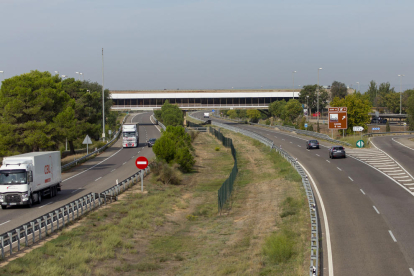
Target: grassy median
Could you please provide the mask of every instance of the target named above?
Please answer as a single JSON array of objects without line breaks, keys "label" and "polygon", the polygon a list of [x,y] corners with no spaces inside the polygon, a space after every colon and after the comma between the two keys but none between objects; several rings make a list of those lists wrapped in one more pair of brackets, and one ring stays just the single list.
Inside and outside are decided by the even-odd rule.
[{"label": "grassy median", "polygon": [[237,152],[239,171],[230,207],[219,216],[217,208],[217,191],[232,169],[233,161],[229,149],[225,148],[212,135],[205,133],[198,136],[194,143],[196,151],[196,163],[194,172],[182,176],[182,185],[163,185],[150,175],[144,182],[147,194],[140,194],[138,185],[124,194],[118,202],[91,213],[70,230],[65,230],[55,239],[0,268],[0,275],[193,275],[303,275],[307,273],[309,265],[310,224],[308,208],[300,177],[284,159],[261,144],[249,138],[223,130],[225,136],[232,138]]}]

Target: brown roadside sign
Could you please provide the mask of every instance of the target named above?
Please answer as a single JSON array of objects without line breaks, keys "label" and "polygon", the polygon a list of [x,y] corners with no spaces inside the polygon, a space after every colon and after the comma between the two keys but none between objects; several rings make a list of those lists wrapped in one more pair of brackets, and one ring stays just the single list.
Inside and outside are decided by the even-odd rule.
[{"label": "brown roadside sign", "polygon": [[332,107],[328,108],[328,125],[329,129],[347,129],[348,125],[347,124],[347,107]]}]

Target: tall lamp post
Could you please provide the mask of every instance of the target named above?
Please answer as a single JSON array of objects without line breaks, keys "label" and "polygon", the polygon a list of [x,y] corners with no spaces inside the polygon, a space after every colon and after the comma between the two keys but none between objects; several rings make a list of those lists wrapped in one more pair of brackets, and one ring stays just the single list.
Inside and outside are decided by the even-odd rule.
[{"label": "tall lamp post", "polygon": [[307,111],[308,109],[307,115],[308,119],[307,117],[308,120],[307,120],[309,124],[309,115],[310,111],[309,113],[309,107],[308,103],[309,95],[306,96],[307,100]]},{"label": "tall lamp post", "polygon": [[401,87],[402,81],[402,77],[406,76],[404,75],[400,74],[402,75],[398,75],[399,78],[400,76],[400,113],[398,114],[402,114],[402,91]]},{"label": "tall lamp post", "polygon": [[[0,72],[2,75],[2,81],[4,80],[4,71],[0,71]],[[0,88],[2,83],[1,81],[0,84]]]},{"label": "tall lamp post", "polygon": [[322,68],[318,68],[318,76],[317,91],[317,125],[319,129],[319,116],[320,118],[319,113],[319,71],[323,69]]},{"label": "tall lamp post", "polygon": [[358,92],[360,92],[359,82],[355,82],[358,84]]},{"label": "tall lamp post", "polygon": [[298,71],[293,71],[292,74],[292,82],[293,80],[292,86],[293,100],[294,98],[294,74]]},{"label": "tall lamp post", "polygon": [[80,72],[80,76],[82,81],[83,81],[83,73]]}]

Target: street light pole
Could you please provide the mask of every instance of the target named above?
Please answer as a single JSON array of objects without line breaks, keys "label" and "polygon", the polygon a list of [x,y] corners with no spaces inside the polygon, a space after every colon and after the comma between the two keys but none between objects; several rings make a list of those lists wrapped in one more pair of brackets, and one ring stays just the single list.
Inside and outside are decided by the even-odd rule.
[{"label": "street light pole", "polygon": [[77,75],[78,73],[78,81],[80,77],[79,76],[79,72],[75,72]]},{"label": "street light pole", "polygon": [[320,118],[319,113],[319,71],[323,69],[322,68],[318,68],[318,76],[317,91],[317,125],[319,129],[319,116]]},{"label": "street light pole", "polygon": [[307,100],[307,110],[308,110],[307,114],[308,124],[309,122],[309,115],[310,111],[309,113],[309,107],[308,103],[309,95],[306,96]]},{"label": "street light pole", "polygon": [[360,82],[356,82],[358,85],[358,92],[360,92],[359,83]]},{"label": "street light pole", "polygon": [[294,74],[298,71],[293,71],[292,74],[292,82],[293,80],[292,86],[293,100],[294,98]]},{"label": "street light pole", "polygon": [[[4,80],[4,71],[0,71],[0,72],[2,75],[2,81]],[[0,84],[0,88],[2,83],[1,81]]]},{"label": "street light pole", "polygon": [[83,82],[83,73],[80,72],[80,76]]},{"label": "street light pole", "polygon": [[398,75],[400,78],[400,113],[398,114],[402,114],[402,91],[401,87],[402,81],[402,77],[406,76],[404,75],[400,74],[402,75]]},{"label": "street light pole", "polygon": [[103,141],[105,141],[105,113],[104,96],[104,62],[103,47],[102,50],[102,104],[103,122],[103,134],[102,132]]}]

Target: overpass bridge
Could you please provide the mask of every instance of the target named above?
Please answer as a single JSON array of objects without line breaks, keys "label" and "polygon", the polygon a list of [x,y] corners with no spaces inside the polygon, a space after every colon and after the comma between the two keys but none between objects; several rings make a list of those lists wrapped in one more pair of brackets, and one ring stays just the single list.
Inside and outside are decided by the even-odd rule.
[{"label": "overpass bridge", "polygon": [[281,100],[288,100],[292,98],[298,98],[300,90],[161,90],[155,91],[123,90],[110,90],[110,96],[113,101],[112,110],[153,110],[160,109],[167,99],[172,104],[177,104],[182,110],[217,109],[268,109],[269,104],[274,101]]}]

